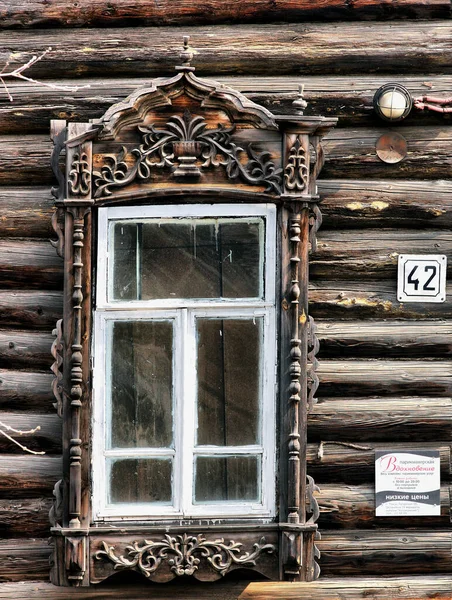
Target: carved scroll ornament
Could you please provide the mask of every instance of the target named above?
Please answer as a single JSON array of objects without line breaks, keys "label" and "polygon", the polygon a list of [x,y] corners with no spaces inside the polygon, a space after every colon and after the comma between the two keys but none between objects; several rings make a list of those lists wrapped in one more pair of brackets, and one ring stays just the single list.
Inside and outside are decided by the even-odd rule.
[{"label": "carved scroll ornament", "polygon": [[151,576],[165,560],[169,566],[171,570],[176,576],[193,575],[198,569],[202,559],[206,559],[211,568],[221,575],[225,575],[232,565],[247,567],[255,566],[259,556],[263,553],[273,553],[277,549],[271,544],[266,544],[265,538],[261,538],[253,547],[253,551],[241,553],[242,544],[231,541],[227,543],[223,539],[208,540],[201,534],[193,536],[187,534],[174,536],[166,534],[162,540],[157,542],[145,540],[141,543],[137,541],[130,545],[126,546],[127,555],[116,555],[114,546],[109,546],[106,542],[102,542],[103,550],[96,551],[95,558],[99,560],[104,559],[109,560],[115,564],[114,569],[131,569],[136,568],[147,577]]},{"label": "carved scroll ornament", "polygon": [[[95,197],[110,196],[114,189],[125,187],[137,179],[144,181],[151,179],[153,169],[172,168],[174,177],[198,177],[201,173],[197,164],[201,162],[200,169],[224,167],[229,179],[239,179],[251,185],[265,185],[266,191],[281,194],[281,169],[275,166],[268,151],[258,152],[254,150],[251,143],[246,148],[247,163],[243,163],[241,159],[245,150],[234,143],[231,138],[235,126],[227,128],[220,124],[216,129],[208,129],[205,119],[200,116],[193,116],[186,110],[183,117],[173,115],[166,124],[166,129],[159,129],[154,125],[138,128],[142,135],[142,143],[128,153],[125,147],[116,155],[107,155],[108,164],[104,164],[99,171],[94,172]],[[130,166],[126,157],[133,158],[134,163]]]},{"label": "carved scroll ornament", "polygon": [[300,140],[299,136],[293,145],[290,149],[288,154],[287,161],[284,171],[285,186],[288,190],[298,192],[305,190],[308,181],[309,173],[306,161],[306,155],[305,150]]},{"label": "carved scroll ornament", "polygon": [[90,167],[87,154],[83,152],[78,152],[74,154],[71,164],[68,181],[69,188],[73,195],[78,195],[85,196],[89,194],[91,190],[91,176]]}]

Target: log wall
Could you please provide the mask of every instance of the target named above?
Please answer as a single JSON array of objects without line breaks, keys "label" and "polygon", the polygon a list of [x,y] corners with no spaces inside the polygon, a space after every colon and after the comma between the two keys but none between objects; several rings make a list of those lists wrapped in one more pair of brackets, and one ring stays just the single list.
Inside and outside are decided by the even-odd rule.
[{"label": "log wall", "polygon": [[[445,304],[399,304],[396,295],[397,255],[402,252],[446,253],[449,257],[449,278],[452,271],[452,140],[450,115],[413,111],[403,124],[389,126],[377,120],[371,106],[374,91],[387,81],[399,81],[414,94],[452,95],[451,6],[449,0],[332,0],[220,1],[82,0],[72,3],[61,0],[0,0],[0,65],[11,55],[11,67],[22,64],[51,45],[52,50],[27,73],[32,77],[81,89],[69,92],[26,82],[6,80],[13,101],[0,91],[0,421],[9,427],[40,430],[19,440],[34,450],[45,450],[45,456],[30,456],[0,435],[0,535],[0,598],[117,598],[113,581],[102,593],[86,590],[60,592],[48,584],[48,514],[54,484],[60,477],[61,425],[52,405],[50,363],[51,332],[62,312],[62,263],[49,243],[52,212],[49,119],[87,120],[101,116],[107,108],[153,77],[170,73],[177,62],[183,33],[191,36],[197,72],[233,86],[274,112],[289,112],[300,82],[304,82],[309,114],[338,115],[340,124],[325,140],[327,159],[319,184],[324,220],[311,266],[311,312],[317,321],[320,342],[318,402],[309,417],[308,471],[320,487],[321,569],[328,579],[289,591],[294,597],[318,600],[342,598],[450,598],[452,533],[450,528],[452,417],[452,286]],[[373,457],[375,449],[408,447],[441,449],[441,517],[380,519],[374,517]],[[152,589],[153,598],[246,598],[290,598],[288,590],[228,582],[222,586]],[[374,149],[378,137],[389,130],[403,134],[408,143],[408,157],[397,165],[380,162]],[[125,583],[124,597],[148,597],[148,588]],[[393,579],[378,579],[382,572]]]}]

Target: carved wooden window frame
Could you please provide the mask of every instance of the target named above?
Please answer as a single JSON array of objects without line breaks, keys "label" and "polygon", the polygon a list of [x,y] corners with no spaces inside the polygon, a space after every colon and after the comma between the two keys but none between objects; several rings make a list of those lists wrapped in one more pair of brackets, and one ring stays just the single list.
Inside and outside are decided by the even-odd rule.
[{"label": "carved wooden window frame", "polygon": [[[50,516],[54,550],[51,578],[56,585],[88,585],[99,582],[119,570],[132,569],[153,580],[166,581],[180,575],[193,575],[200,580],[214,580],[234,569],[246,567],[261,572],[270,578],[309,581],[319,576],[316,545],[318,508],[314,495],[316,487],[306,468],[306,422],[318,383],[315,371],[318,346],[314,323],[308,312],[308,259],[321,219],[315,181],[324,162],[321,139],[337,120],[303,116],[296,104],[291,115],[274,115],[236,91],[216,83],[196,77],[190,64],[191,54],[186,43],[182,57],[184,61],[175,76],[154,81],[149,87],[137,90],[123,102],[112,106],[102,118],[88,123],[52,122],[52,138],[55,146],[52,163],[59,185],[55,190],[56,208],[52,223],[59,239],[53,243],[64,260],[64,313],[53,348],[56,406],[63,419],[63,479],[55,485],[55,501]],[[277,517],[270,518],[223,519],[217,524],[201,519],[165,523],[136,521],[103,523],[93,520],[91,502],[91,439],[92,399],[91,352],[97,211],[99,207],[175,203],[194,197],[198,203],[270,203],[277,207],[279,296],[278,339],[278,389],[275,400],[279,416]]]}]

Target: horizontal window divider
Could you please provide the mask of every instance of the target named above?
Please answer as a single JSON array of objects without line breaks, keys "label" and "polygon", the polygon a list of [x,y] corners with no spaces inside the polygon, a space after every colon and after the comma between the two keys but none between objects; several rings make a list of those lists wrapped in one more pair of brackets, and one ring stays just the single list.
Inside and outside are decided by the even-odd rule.
[{"label": "horizontal window divider", "polygon": [[95,309],[99,312],[108,312],[123,311],[129,313],[140,310],[168,311],[168,309],[181,310],[181,309],[194,310],[225,309],[262,309],[273,308],[274,303],[257,299],[252,299],[249,301],[242,299],[222,301],[215,300],[210,302],[204,299],[197,301],[187,302],[182,299],[163,299],[156,301],[139,301],[113,302],[100,305]]},{"label": "horizontal window divider", "polygon": [[224,456],[245,455],[258,455],[263,454],[264,450],[263,446],[254,445],[250,446],[195,446],[193,450],[194,454],[199,455],[220,455]]},{"label": "horizontal window divider", "polygon": [[104,451],[105,457],[110,458],[154,458],[152,457],[159,458],[163,457],[172,458],[175,456],[175,450],[166,448],[133,448],[131,449],[109,449]]}]

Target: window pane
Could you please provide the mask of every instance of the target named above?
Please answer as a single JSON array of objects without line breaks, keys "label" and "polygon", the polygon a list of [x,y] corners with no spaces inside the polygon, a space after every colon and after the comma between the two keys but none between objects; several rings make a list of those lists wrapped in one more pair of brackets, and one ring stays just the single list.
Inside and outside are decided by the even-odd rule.
[{"label": "window pane", "polygon": [[154,447],[170,447],[173,443],[173,429],[172,368],[173,346],[173,326],[171,321],[117,321],[112,323],[111,376],[111,448]]},{"label": "window pane", "polygon": [[198,363],[198,390],[197,413],[198,420],[197,441],[198,445],[217,445],[222,446],[259,444],[260,406],[260,358],[262,339],[263,317],[251,319],[197,319]]},{"label": "window pane", "polygon": [[109,495],[109,503],[118,503],[155,502],[167,504],[172,504],[172,459],[161,459],[157,458],[135,459],[129,458],[127,459],[109,459],[111,463]]},{"label": "window pane", "polygon": [[195,462],[195,503],[202,503],[212,501],[260,501],[260,488],[259,484],[260,474],[260,456],[238,456],[214,457],[198,456]]},{"label": "window pane", "polygon": [[[114,229],[114,242],[113,299],[132,299],[147,300],[163,298],[219,298],[262,297],[263,279],[263,250],[264,222],[262,218],[248,219],[215,219],[148,220],[136,223],[116,222]],[[135,297],[131,296],[135,289]]]}]

